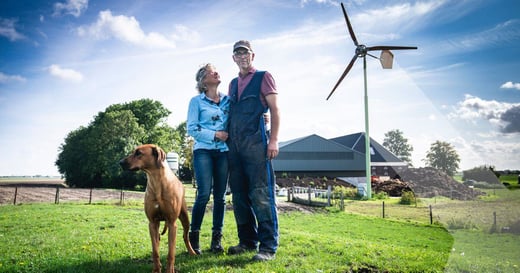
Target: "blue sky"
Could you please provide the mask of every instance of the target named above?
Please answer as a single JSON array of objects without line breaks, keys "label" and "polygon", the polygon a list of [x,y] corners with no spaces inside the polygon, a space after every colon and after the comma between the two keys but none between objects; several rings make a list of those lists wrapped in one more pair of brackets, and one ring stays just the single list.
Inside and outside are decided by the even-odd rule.
[{"label": "blue sky", "polygon": [[[216,66],[223,80],[219,90],[227,92],[227,83],[239,72],[231,58],[231,44],[240,39],[251,40],[256,55],[254,63],[258,69],[269,70],[276,80],[282,114],[281,141],[314,134],[329,138],[364,131],[362,60],[358,60],[329,101],[324,100],[354,54],[354,46],[349,37],[339,2],[327,0],[261,1],[136,1],[60,0],[51,1],[5,0],[0,2],[0,140],[3,152],[0,162],[0,175],[58,175],[54,162],[66,135],[81,126],[87,126],[95,115],[110,105],[145,98],[157,100],[172,111],[168,123],[174,127],[186,119],[189,99],[196,94],[194,75],[200,65],[209,61]],[[371,137],[382,144],[386,132],[399,128],[413,147],[413,165],[423,167],[425,154],[435,140],[450,142],[461,156],[461,170],[485,164],[501,169],[520,169],[520,18],[518,1],[460,1],[436,0],[414,1],[344,1],[358,41],[368,46],[383,45],[418,46],[418,50],[396,51],[393,70],[383,70],[377,59],[367,58],[368,87]]]}]

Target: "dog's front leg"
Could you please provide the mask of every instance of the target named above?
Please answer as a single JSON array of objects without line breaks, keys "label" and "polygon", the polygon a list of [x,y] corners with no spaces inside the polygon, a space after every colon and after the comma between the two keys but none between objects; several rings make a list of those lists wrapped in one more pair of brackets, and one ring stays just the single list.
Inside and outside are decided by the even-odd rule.
[{"label": "dog's front leg", "polygon": [[176,219],[173,219],[168,221],[168,251],[167,264],[167,268],[166,273],[174,273],[175,271],[174,267],[175,263],[176,240],[177,228]]},{"label": "dog's front leg", "polygon": [[161,266],[159,252],[160,239],[159,228],[160,222],[158,221],[152,221],[154,222],[149,222],[149,231],[152,244],[152,254],[153,268],[152,273],[161,273]]}]

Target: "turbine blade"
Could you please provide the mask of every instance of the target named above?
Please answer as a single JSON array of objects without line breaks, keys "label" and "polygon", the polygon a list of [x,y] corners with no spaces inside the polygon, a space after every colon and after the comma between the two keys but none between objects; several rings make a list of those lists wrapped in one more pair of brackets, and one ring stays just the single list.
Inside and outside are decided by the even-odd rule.
[{"label": "turbine blade", "polygon": [[417,49],[417,47],[403,46],[373,46],[371,47],[367,47],[366,49],[367,51],[384,50],[408,50]]},{"label": "turbine blade", "polygon": [[349,20],[345,9],[343,3],[341,3],[342,10],[347,24],[350,35],[356,47],[358,46],[358,42],[354,33],[353,29]]},{"label": "turbine blade", "polygon": [[326,100],[328,100],[332,95],[336,89],[345,77],[352,67],[358,56],[356,55],[355,54],[351,61],[348,65],[343,73],[334,87],[330,93],[327,97]]}]

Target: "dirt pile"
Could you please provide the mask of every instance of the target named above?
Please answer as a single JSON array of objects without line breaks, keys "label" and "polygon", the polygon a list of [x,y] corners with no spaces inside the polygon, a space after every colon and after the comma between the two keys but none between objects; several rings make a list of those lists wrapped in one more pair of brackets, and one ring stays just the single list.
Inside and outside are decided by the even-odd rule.
[{"label": "dirt pile", "polygon": [[397,197],[401,196],[403,191],[413,191],[409,184],[398,179],[394,179],[386,180],[383,181],[378,179],[372,179],[371,185],[372,187],[372,191],[376,193],[381,192],[386,192],[389,196],[393,197]]},{"label": "dirt pile", "polygon": [[437,196],[443,196],[454,199],[461,200],[470,200],[484,193],[476,189],[471,188],[455,180],[451,177],[445,174],[445,173],[434,168],[427,167],[425,168],[411,168],[399,173],[401,180],[409,184],[410,187],[418,197],[422,197],[429,198]]}]

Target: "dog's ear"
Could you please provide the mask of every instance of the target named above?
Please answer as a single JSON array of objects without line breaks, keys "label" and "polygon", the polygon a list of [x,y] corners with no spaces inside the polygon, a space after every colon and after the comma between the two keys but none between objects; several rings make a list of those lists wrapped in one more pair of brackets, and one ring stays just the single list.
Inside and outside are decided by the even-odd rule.
[{"label": "dog's ear", "polygon": [[157,146],[154,146],[152,149],[154,157],[156,158],[156,163],[158,167],[162,166],[162,162],[166,159],[166,155],[163,149]]}]

